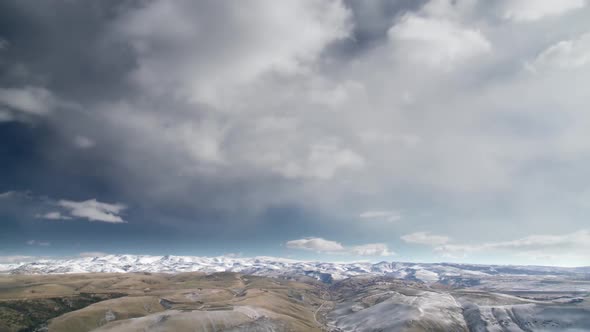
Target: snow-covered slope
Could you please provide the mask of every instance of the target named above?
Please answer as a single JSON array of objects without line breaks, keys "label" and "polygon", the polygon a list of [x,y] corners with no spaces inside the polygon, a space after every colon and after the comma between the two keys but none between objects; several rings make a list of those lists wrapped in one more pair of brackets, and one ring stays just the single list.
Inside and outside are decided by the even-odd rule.
[{"label": "snow-covered slope", "polygon": [[429,283],[440,282],[452,285],[470,280],[479,280],[494,275],[565,275],[585,272],[574,269],[545,267],[500,266],[449,264],[426,264],[391,262],[371,263],[367,262],[349,263],[340,263],[301,261],[270,257],[239,258],[222,256],[216,257],[125,255],[106,255],[108,256],[65,259],[44,259],[32,262],[0,264],[0,273],[23,274],[87,273],[91,272],[114,273],[137,272],[165,272],[170,273],[199,271],[207,273],[227,271],[248,274],[269,276],[288,275],[307,275],[324,281],[337,280],[360,275],[386,275],[401,279],[418,280]]}]

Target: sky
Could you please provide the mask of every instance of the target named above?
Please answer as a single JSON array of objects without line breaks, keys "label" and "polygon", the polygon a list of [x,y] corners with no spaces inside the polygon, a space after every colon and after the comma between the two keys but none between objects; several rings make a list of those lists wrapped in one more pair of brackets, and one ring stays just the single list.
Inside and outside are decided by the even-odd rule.
[{"label": "sky", "polygon": [[276,256],[310,260],[452,262],[578,266],[590,265],[590,101],[590,5],[587,0],[375,0],[197,1],[133,0],[121,1],[9,0],[0,2],[0,262],[26,258],[107,254]]}]

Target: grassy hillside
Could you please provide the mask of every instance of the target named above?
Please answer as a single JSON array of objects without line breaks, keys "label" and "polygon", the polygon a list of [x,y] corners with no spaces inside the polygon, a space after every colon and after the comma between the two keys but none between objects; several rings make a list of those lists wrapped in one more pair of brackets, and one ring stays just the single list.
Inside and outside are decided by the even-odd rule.
[{"label": "grassy hillside", "polygon": [[162,274],[141,273],[137,274],[79,274],[57,275],[10,275],[0,276],[0,332],[33,331],[41,329],[63,332],[79,332],[97,329],[104,331],[123,331],[159,329],[172,330],[187,328],[206,331],[225,329],[247,330],[268,329],[298,331],[320,331],[320,325],[315,320],[315,311],[322,303],[320,285],[313,282],[306,283],[261,277],[245,276],[234,273],[218,273],[207,275],[200,273]]}]

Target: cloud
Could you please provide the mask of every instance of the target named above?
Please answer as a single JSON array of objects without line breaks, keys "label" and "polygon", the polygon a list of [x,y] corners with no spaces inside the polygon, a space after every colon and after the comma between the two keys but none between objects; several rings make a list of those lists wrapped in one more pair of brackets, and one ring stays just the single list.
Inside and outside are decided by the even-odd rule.
[{"label": "cloud", "polygon": [[413,233],[400,236],[402,240],[408,243],[416,244],[431,245],[433,246],[442,245],[450,241],[449,237],[441,235],[436,235],[425,232],[417,232]]},{"label": "cloud", "polygon": [[370,220],[382,220],[388,222],[393,222],[397,221],[401,219],[401,215],[396,211],[380,210],[369,210],[361,213],[359,216],[361,219]]},{"label": "cloud", "polygon": [[586,4],[586,0],[562,0],[558,1],[544,0],[503,0],[502,2],[503,18],[520,22],[527,22],[536,21],[548,17],[561,15],[574,10],[583,8]]},{"label": "cloud", "polygon": [[95,142],[89,138],[85,136],[78,135],[74,137],[74,145],[78,147],[78,148],[85,149],[91,148],[95,146]]},{"label": "cloud", "polygon": [[3,50],[9,47],[10,45],[10,44],[6,39],[2,38],[0,38],[0,50]]},{"label": "cloud", "polygon": [[586,33],[574,39],[560,41],[549,47],[539,54],[529,66],[531,69],[535,70],[547,68],[568,69],[574,69],[590,64],[590,33]]},{"label": "cloud", "polygon": [[331,179],[341,169],[357,170],[363,167],[365,163],[364,159],[355,152],[348,149],[343,149],[333,145],[314,144],[310,148],[308,156],[300,163],[292,161],[279,161],[272,166],[277,172],[288,178],[313,178],[323,180]]},{"label": "cloud", "polygon": [[286,247],[292,249],[312,250],[319,253],[338,254],[348,254],[358,256],[388,256],[395,255],[395,253],[389,250],[387,245],[382,243],[376,243],[346,247],[341,244],[341,243],[320,238],[306,238],[304,239],[293,240],[286,242]]},{"label": "cloud", "polygon": [[361,256],[392,256],[396,254],[392,251],[390,251],[387,245],[382,243],[372,243],[374,244],[369,244],[354,246],[350,249],[350,253],[354,255]]},{"label": "cloud", "polygon": [[0,109],[0,123],[5,122],[9,122],[15,120],[15,117],[7,110]]},{"label": "cloud", "polygon": [[388,36],[399,54],[400,58],[407,61],[419,61],[435,67],[451,68],[456,62],[485,54],[491,51],[492,45],[479,30],[471,29],[451,20],[432,17],[421,17],[414,14],[407,14],[388,30]]},{"label": "cloud", "polygon": [[23,210],[36,218],[52,220],[70,220],[76,218],[84,218],[92,221],[96,221],[112,223],[122,223],[126,222],[120,214],[128,207],[121,203],[115,203],[111,204],[92,199],[83,201],[63,200],[56,200],[50,197],[42,195],[38,195],[29,191],[8,191],[0,194],[0,202],[10,203],[6,206],[12,210],[20,210],[20,216]]},{"label": "cloud", "polygon": [[553,248],[590,248],[590,231],[586,230],[581,230],[573,233],[558,235],[531,235],[516,240],[495,242],[489,242],[477,245],[455,245],[442,246],[436,249],[442,251],[472,251],[495,250],[510,250],[521,251],[550,250]]},{"label": "cloud", "polygon": [[548,259],[543,264],[569,265],[573,266],[587,265],[589,262],[586,254],[590,248],[590,231],[586,230],[580,230],[575,232],[557,235],[531,235],[513,240],[478,243],[450,243],[449,237],[438,235],[432,235],[425,233],[416,233],[402,236],[403,240],[409,243],[421,244],[433,247],[434,252],[438,253],[444,257],[456,259],[464,258],[470,255],[479,253],[496,254],[509,253],[523,258],[542,261],[542,259]]},{"label": "cloud", "polygon": [[[119,103],[108,106],[107,116],[110,123],[119,127],[127,133],[133,133],[132,140],[143,139],[150,149],[158,149],[164,153],[173,154],[175,158],[183,161],[183,167],[189,168],[196,165],[203,164],[211,166],[221,166],[227,163],[223,145],[227,132],[226,126],[209,115],[204,115],[195,120],[188,114],[181,112],[175,114],[174,109],[167,113],[155,112],[148,112],[150,105],[141,106],[148,109],[140,112],[135,109],[140,105],[125,103]],[[161,133],[157,137],[153,136],[154,131]]]},{"label": "cloud", "polygon": [[28,190],[10,190],[0,194],[0,200],[3,200],[9,202],[23,202],[32,201],[36,199],[38,199]]},{"label": "cloud", "polygon": [[514,248],[518,249],[523,248],[533,248],[553,246],[574,245],[583,245],[590,246],[590,231],[586,230],[581,230],[573,233],[560,235],[533,235],[511,241],[499,242],[485,245],[486,247],[499,248]]},{"label": "cloud", "polygon": [[26,244],[30,246],[50,246],[51,244],[50,242],[42,241],[33,240],[29,240],[25,242],[27,243]]},{"label": "cloud", "polygon": [[110,223],[121,223],[125,222],[119,214],[126,209],[126,206],[120,203],[112,204],[100,202],[95,199],[88,200],[79,202],[66,200],[62,200],[58,201],[57,205],[69,210],[69,214],[73,217],[85,218],[91,221],[98,221]]},{"label": "cloud", "polygon": [[307,238],[303,239],[293,240],[286,242],[287,248],[294,249],[312,250],[319,252],[334,252],[343,251],[344,247],[339,243],[334,241],[326,240],[322,238]]},{"label": "cloud", "polygon": [[53,220],[65,220],[72,219],[71,217],[63,215],[58,211],[53,211],[42,214],[37,214],[36,217],[39,218]]},{"label": "cloud", "polygon": [[[141,86],[159,94],[168,92],[197,103],[205,103],[223,108],[236,104],[233,93],[267,74],[296,75],[307,72],[328,44],[347,37],[351,28],[349,12],[342,2],[334,0],[290,1],[279,3],[256,0],[247,5],[223,1],[206,4],[183,0],[174,2],[154,1],[138,9],[130,11],[119,19],[113,32],[125,43],[129,43],[137,55],[138,67],[132,74],[132,79]],[[178,65],[174,68],[168,65],[171,61]]]},{"label": "cloud", "polygon": [[58,102],[51,92],[44,88],[32,86],[28,86],[21,88],[0,88],[0,105],[1,105],[15,111],[18,111],[36,115],[44,115],[50,112],[58,103]]},{"label": "cloud", "polygon": [[0,199],[8,199],[16,196],[19,193],[16,191],[5,191],[7,192],[0,193]]}]

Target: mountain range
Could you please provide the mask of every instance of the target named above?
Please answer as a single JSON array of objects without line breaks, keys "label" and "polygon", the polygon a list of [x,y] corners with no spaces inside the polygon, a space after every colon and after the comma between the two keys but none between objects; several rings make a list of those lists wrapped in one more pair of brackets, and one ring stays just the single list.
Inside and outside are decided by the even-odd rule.
[{"label": "mountain range", "polygon": [[249,258],[222,256],[216,257],[181,256],[116,255],[64,259],[41,259],[36,261],[6,264],[0,264],[0,273],[21,274],[99,273],[116,273],[139,272],[164,273],[195,272],[213,273],[218,272],[236,272],[244,274],[264,276],[309,276],[328,283],[356,276],[387,276],[407,280],[413,280],[428,283],[442,283],[460,287],[462,283],[472,286],[486,280],[502,280],[496,276],[526,276],[530,278],[545,276],[559,276],[566,277],[587,276],[590,272],[590,267],[579,267],[573,268],[563,267],[494,265],[439,263],[380,262],[376,263],[366,262],[351,262],[347,263],[307,261],[302,261],[271,257],[255,257]]}]

